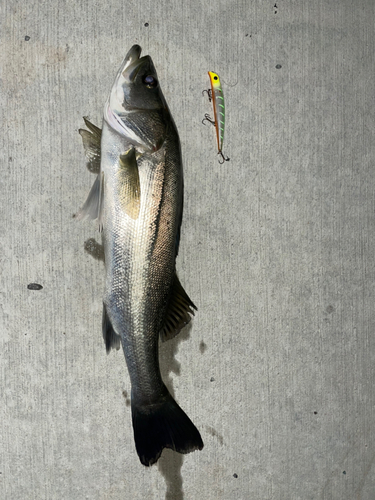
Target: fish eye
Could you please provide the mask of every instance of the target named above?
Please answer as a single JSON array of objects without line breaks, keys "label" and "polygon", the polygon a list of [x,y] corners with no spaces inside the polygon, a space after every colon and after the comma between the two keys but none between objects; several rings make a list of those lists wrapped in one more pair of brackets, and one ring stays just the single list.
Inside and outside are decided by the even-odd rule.
[{"label": "fish eye", "polygon": [[214,76],[214,80],[217,80],[219,78],[216,76]]},{"label": "fish eye", "polygon": [[158,82],[156,78],[154,76],[150,75],[146,75],[143,79],[143,83],[149,88],[154,88],[157,86]]}]

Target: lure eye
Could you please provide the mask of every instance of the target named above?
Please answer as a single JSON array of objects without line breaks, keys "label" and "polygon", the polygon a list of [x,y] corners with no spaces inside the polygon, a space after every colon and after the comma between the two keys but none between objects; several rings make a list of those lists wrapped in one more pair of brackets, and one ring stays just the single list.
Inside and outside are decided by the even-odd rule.
[{"label": "lure eye", "polygon": [[157,80],[154,76],[150,75],[146,75],[143,79],[143,83],[149,88],[154,88],[158,85],[158,81]]},{"label": "lure eye", "polygon": [[214,80],[217,80],[219,78],[216,76],[214,76]]}]

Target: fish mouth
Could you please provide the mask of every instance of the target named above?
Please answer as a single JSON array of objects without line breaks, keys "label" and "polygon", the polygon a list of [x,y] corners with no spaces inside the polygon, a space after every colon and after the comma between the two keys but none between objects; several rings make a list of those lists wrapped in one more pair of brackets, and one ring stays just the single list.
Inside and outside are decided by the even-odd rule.
[{"label": "fish mouth", "polygon": [[146,63],[150,66],[152,65],[151,57],[148,55],[140,57],[142,49],[139,45],[134,45],[129,51],[126,56],[123,65],[120,69],[119,73],[121,73],[126,83],[133,83],[136,77],[140,70]]},{"label": "fish mouth", "polygon": [[[133,65],[137,65],[140,59],[140,55],[142,50],[139,45],[133,45],[126,55],[118,71],[116,76],[115,81],[120,81],[121,77],[129,74],[129,68],[133,67]],[[129,83],[131,82],[126,77],[125,79]],[[131,68],[130,71],[131,73]]]},{"label": "fish mouth", "polygon": [[136,44],[130,48],[130,49],[126,55],[123,62],[123,63],[121,68],[120,66],[119,73],[123,73],[125,70],[127,68],[133,63],[139,60],[142,50],[140,46]]}]

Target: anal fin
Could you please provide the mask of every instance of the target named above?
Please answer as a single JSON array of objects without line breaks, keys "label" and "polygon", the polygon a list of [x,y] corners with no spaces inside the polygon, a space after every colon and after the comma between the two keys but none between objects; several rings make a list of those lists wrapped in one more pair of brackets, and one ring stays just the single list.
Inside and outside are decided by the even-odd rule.
[{"label": "anal fin", "polygon": [[172,286],[170,298],[166,314],[164,325],[160,332],[160,337],[163,342],[173,338],[191,321],[191,315],[194,315],[194,309],[197,310],[197,308],[186,293],[179,280],[176,273],[174,279]]},{"label": "anal fin", "polygon": [[103,337],[106,347],[107,354],[112,349],[119,350],[121,345],[121,338],[115,331],[111,323],[107,313],[105,304],[103,304],[102,328]]}]

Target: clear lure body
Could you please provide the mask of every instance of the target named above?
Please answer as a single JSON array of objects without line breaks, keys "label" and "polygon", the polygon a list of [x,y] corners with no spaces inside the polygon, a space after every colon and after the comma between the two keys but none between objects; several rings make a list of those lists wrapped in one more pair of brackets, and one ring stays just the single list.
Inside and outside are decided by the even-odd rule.
[{"label": "clear lure body", "polygon": [[225,106],[223,90],[221,84],[219,76],[214,72],[209,71],[208,74],[210,78],[211,85],[211,89],[208,93],[210,99],[213,103],[214,115],[214,120],[210,119],[209,115],[205,115],[205,120],[209,121],[214,124],[216,131],[217,140],[218,152],[222,159],[222,163],[225,161],[229,161],[229,158],[224,156],[222,150],[224,138],[225,120]]}]

